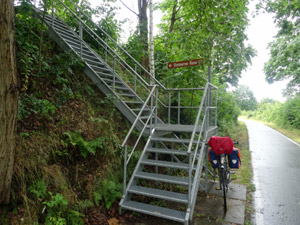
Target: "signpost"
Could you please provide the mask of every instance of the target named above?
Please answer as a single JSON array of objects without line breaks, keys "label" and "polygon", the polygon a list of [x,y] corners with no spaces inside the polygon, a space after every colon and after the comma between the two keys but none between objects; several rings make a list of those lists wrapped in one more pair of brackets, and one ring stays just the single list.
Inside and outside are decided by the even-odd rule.
[{"label": "signpost", "polygon": [[168,69],[173,69],[182,67],[186,67],[197,66],[200,64],[199,61],[203,61],[203,58],[199,58],[201,59],[185,60],[187,61],[170,62],[168,64]]}]

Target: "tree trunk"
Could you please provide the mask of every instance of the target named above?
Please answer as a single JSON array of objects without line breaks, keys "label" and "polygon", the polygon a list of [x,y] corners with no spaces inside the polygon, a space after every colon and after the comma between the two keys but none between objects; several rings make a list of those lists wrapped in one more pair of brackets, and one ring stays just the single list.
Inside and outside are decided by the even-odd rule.
[{"label": "tree trunk", "polygon": [[[150,73],[154,79],[155,77],[155,73],[154,56],[154,47],[153,30],[153,4],[152,0],[150,0],[149,4],[150,24],[149,29],[150,33],[149,37],[150,53]],[[153,79],[152,78],[150,82],[153,86],[155,84],[155,80]]]},{"label": "tree trunk", "polygon": [[16,66],[15,45],[14,18],[14,9],[13,0],[0,0],[0,203],[8,203],[10,196],[11,182],[13,171],[15,144],[15,140],[17,116],[18,87]]},{"label": "tree trunk", "polygon": [[142,62],[142,64],[148,71],[149,67],[148,46],[148,26],[147,7],[148,3],[147,0],[138,0],[139,19],[139,29],[140,39],[142,44],[143,50],[143,55],[141,60]]}]

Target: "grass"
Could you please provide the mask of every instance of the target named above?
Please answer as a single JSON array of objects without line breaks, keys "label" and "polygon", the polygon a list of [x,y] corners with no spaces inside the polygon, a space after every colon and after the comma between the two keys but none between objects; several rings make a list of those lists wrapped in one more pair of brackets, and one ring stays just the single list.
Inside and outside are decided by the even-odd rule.
[{"label": "grass", "polygon": [[243,119],[244,119],[257,121],[262,123],[276,130],[284,135],[288,137],[294,141],[300,144],[300,131],[299,129],[289,128],[285,128],[281,127],[278,125],[274,123],[265,121],[252,118],[248,118],[245,116],[239,117]]},{"label": "grass", "polygon": [[253,210],[252,203],[252,197],[251,192],[255,192],[255,186],[251,183],[252,179],[251,152],[250,154],[249,147],[249,142],[248,131],[245,123],[241,121],[239,121],[237,126],[235,127],[230,135],[230,136],[234,141],[238,141],[240,143],[235,147],[238,147],[240,151],[241,155],[241,162],[242,162],[241,166],[238,170],[234,170],[236,171],[236,173],[232,175],[232,182],[235,183],[246,185],[247,187],[246,205],[245,212],[245,224],[250,224],[251,218],[251,214]]}]

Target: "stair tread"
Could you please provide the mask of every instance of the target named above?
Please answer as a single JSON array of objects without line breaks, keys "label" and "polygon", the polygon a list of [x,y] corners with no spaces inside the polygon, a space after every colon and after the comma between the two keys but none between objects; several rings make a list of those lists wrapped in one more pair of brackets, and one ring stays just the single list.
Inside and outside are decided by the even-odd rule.
[{"label": "stair tread", "polygon": [[172,168],[185,169],[189,169],[189,164],[183,163],[174,162],[158,160],[144,159],[140,162],[143,164],[157,166]]},{"label": "stair tread", "polygon": [[[113,83],[114,81],[110,79],[105,78],[101,78],[106,82],[109,83]],[[116,79],[115,82],[115,84],[122,84],[124,83]]]},{"label": "stair tread", "polygon": [[158,174],[145,172],[137,172],[135,175],[135,177],[145,179],[170,183],[182,185],[188,185],[188,178],[186,177],[181,177],[166,175],[162,174]]},{"label": "stair tread", "polygon": [[143,104],[143,102],[139,101],[124,101],[124,103],[129,104]]},{"label": "stair tread", "polygon": [[[132,91],[127,87],[125,87],[115,86],[115,89],[120,90]],[[114,88],[112,87],[114,86],[110,85],[111,88]]]},{"label": "stair tread", "polygon": [[129,210],[133,210],[138,212],[143,213],[154,216],[162,217],[163,218],[172,220],[180,222],[184,222],[186,213],[179,211],[162,207],[158,206],[155,206],[148,204],[132,201],[125,201],[121,206],[121,207]]},{"label": "stair tread", "polygon": [[[190,139],[185,139],[169,138],[155,137],[151,137],[151,140],[156,141],[170,142],[175,143],[190,143]],[[197,141],[194,140],[193,143],[196,144],[197,144]]]},{"label": "stair tread", "polygon": [[135,185],[133,186],[132,186],[127,190],[131,193],[148,196],[151,197],[158,198],[166,200],[174,201],[183,203],[187,203],[188,201],[188,196],[189,195],[180,193],[168,191],[157,189],[145,187]]},{"label": "stair tread", "polygon": [[[135,111],[140,111],[142,109],[140,108],[136,108],[131,110]],[[144,111],[150,111],[150,109],[148,108],[144,108],[143,112]]]},{"label": "stair tread", "polygon": [[184,155],[187,155],[187,152],[183,150],[170,149],[162,148],[147,148],[148,153],[149,152],[152,152],[166,154]]},{"label": "stair tread", "polygon": [[[190,125],[174,124],[160,124],[156,126],[156,130],[162,131],[166,131],[183,132],[193,132],[194,128],[194,125]],[[200,126],[197,126],[196,131],[199,132],[200,132],[201,128]]]}]

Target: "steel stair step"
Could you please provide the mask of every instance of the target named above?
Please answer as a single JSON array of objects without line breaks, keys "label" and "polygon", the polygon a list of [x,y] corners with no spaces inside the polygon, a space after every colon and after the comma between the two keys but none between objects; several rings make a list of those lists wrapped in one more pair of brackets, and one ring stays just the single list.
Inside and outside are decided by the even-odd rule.
[{"label": "steel stair step", "polygon": [[[57,27],[61,27],[65,29],[69,29],[66,25],[55,18],[54,18],[53,22],[55,23],[53,25]],[[52,26],[52,18],[50,18],[46,16],[45,19],[46,22],[51,26]]]},{"label": "steel stair step", "polygon": [[[190,143],[190,139],[181,139],[171,138],[155,137],[151,137],[151,140],[154,141],[166,142],[175,143],[183,143],[187,144]],[[197,141],[195,140],[194,139],[193,144],[197,144]]]},{"label": "steel stair step", "polygon": [[181,150],[172,149],[158,148],[147,148],[147,150],[145,151],[150,152],[156,153],[167,154],[182,155],[187,155],[187,151]]},{"label": "steel stair step", "polygon": [[78,34],[73,31],[70,30],[65,28],[59,27],[55,24],[54,23],[54,28],[56,31],[57,32],[64,38],[68,38],[73,37],[78,39],[79,38]]},{"label": "steel stair step", "polygon": [[[53,19],[54,22],[59,24],[67,28],[67,26],[60,20],[55,16],[53,17],[54,21]],[[52,15],[47,15],[46,13],[45,17],[45,21],[46,20],[52,23]]]},{"label": "steel stair step", "polygon": [[136,95],[128,93],[116,93],[119,95],[123,97],[136,97]]},{"label": "steel stair step", "polygon": [[143,102],[139,101],[124,101],[124,103],[129,104],[145,104]]},{"label": "steel stair step", "polygon": [[156,206],[151,205],[133,201],[126,201],[120,206],[123,208],[129,210],[135,211],[137,212],[159,217],[175,221],[183,223],[185,222],[185,213],[180,211],[175,210],[162,207]]},{"label": "steel stair step", "polygon": [[181,185],[187,186],[188,184],[188,178],[186,177],[181,177],[166,175],[162,174],[158,174],[145,172],[138,172],[135,174],[135,178],[137,178],[149,180],[164,182],[169,183]]},{"label": "steel stair step", "polygon": [[[150,115],[146,115],[148,116],[140,116],[140,119],[145,120],[147,120],[148,119]],[[156,116],[152,116],[153,120],[155,117]]]},{"label": "steel stair step", "polygon": [[173,192],[162,190],[134,185],[128,189],[128,192],[134,194],[142,195],[150,197],[162,199],[166,200],[171,201],[182,203],[188,203],[188,195],[175,192]]},{"label": "steel stair step", "polygon": [[[195,128],[194,125],[190,125],[174,124],[160,124],[156,126],[156,130],[161,131],[166,131],[183,132],[193,132],[194,128]],[[197,126],[196,129],[197,132],[199,132],[201,131],[201,127],[199,126]]]},{"label": "steel stair step", "polygon": [[185,170],[189,169],[189,164],[183,163],[174,162],[158,160],[144,159],[141,162],[141,164],[155,166],[157,166],[169,168],[186,169]]},{"label": "steel stair step", "polygon": [[[73,46],[78,46],[80,49],[81,44],[80,40],[76,39],[78,40],[71,40],[65,39],[65,41],[69,44]],[[84,45],[86,44],[82,43],[82,48],[84,48],[89,49]]]},{"label": "steel stair step", "polygon": [[[105,82],[111,85],[113,85],[113,81],[114,83],[113,79],[103,78],[102,78]],[[115,85],[123,85],[123,82],[120,81],[116,79],[115,81]]]},{"label": "steel stair step", "polygon": [[[86,58],[83,57],[85,62],[92,66],[102,66],[103,64],[101,61],[97,59],[97,61],[96,61]],[[109,71],[111,70],[109,70],[104,68],[101,70]]]},{"label": "steel stair step", "polygon": [[[82,56],[89,57],[95,57],[93,53],[92,53],[90,49],[86,48],[83,48],[82,51]],[[80,47],[74,46],[71,47],[75,50],[73,51],[77,52],[79,55],[80,51]]]},{"label": "steel stair step", "polygon": [[[136,109],[132,109],[132,111],[137,112],[141,111],[141,108],[134,108]],[[150,109],[146,108],[142,111],[144,112],[149,111],[152,111]]]},{"label": "steel stair step", "polygon": [[75,33],[75,31],[68,29],[62,29],[64,28],[57,26],[55,23],[53,27],[53,28],[56,32],[62,36],[63,35],[69,35],[73,36],[78,37],[78,35],[79,34]]},{"label": "steel stair step", "polygon": [[126,87],[114,86],[116,87],[110,86],[110,88],[123,91],[130,92],[132,91],[128,88]]}]

